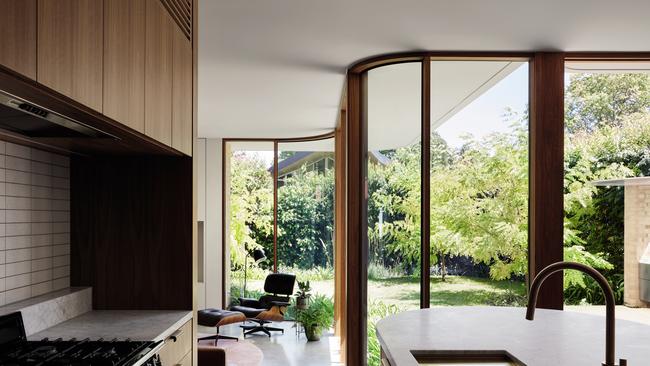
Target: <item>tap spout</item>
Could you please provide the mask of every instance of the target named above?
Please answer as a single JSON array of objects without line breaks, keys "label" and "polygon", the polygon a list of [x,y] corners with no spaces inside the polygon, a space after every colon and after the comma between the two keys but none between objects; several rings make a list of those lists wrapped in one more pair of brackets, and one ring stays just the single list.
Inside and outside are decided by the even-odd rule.
[{"label": "tap spout", "polygon": [[615,300],[613,291],[605,277],[599,272],[591,267],[579,263],[571,262],[558,262],[548,266],[539,272],[532,282],[529,295],[526,315],[526,319],[532,321],[534,318],[538,294],[542,284],[548,277],[558,272],[561,272],[566,269],[577,270],[586,274],[593,278],[600,286],[604,294],[606,305],[606,340],[605,361],[601,366],[616,366],[615,359]]}]

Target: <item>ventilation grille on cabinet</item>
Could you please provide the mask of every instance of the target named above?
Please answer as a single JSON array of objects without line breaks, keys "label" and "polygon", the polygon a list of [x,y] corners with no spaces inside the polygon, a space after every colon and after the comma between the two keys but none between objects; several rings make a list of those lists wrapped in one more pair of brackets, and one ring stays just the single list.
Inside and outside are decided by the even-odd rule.
[{"label": "ventilation grille on cabinet", "polygon": [[187,38],[191,40],[192,34],[192,0],[160,0]]}]

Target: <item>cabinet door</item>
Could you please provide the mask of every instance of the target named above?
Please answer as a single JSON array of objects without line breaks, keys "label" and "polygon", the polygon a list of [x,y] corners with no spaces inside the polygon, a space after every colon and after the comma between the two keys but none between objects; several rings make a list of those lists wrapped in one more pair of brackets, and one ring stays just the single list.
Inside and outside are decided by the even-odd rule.
[{"label": "cabinet door", "polygon": [[174,337],[170,337],[164,341],[163,347],[159,350],[159,354],[162,365],[184,365],[185,357],[189,352],[191,356],[192,344],[192,321],[190,320],[173,333]]},{"label": "cabinet door", "polygon": [[173,62],[173,79],[172,130],[172,147],[188,155],[192,156],[192,50],[191,43],[178,27],[174,27]]},{"label": "cabinet door", "polygon": [[36,4],[36,0],[0,0],[0,64],[5,66],[32,79],[36,79],[36,21],[37,17]]},{"label": "cabinet door", "polygon": [[145,101],[145,1],[136,0],[104,0],[104,77],[103,100],[103,113],[107,116],[136,130],[144,133],[145,119],[144,105]]},{"label": "cabinet door", "polygon": [[167,145],[171,145],[172,139],[172,67],[173,29],[174,25],[171,18],[159,0],[146,0],[146,25],[145,78],[145,134]]},{"label": "cabinet door", "polygon": [[103,76],[102,67],[103,61],[103,0],[38,0],[38,6],[37,79],[40,83],[98,111],[102,112],[102,80]]}]

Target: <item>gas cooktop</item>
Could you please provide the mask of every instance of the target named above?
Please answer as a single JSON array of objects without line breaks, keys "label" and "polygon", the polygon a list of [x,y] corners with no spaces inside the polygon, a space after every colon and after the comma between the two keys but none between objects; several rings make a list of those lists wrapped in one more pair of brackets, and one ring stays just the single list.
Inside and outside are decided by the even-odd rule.
[{"label": "gas cooktop", "polygon": [[137,366],[141,365],[156,366],[161,364],[156,353],[163,342],[121,340],[117,339],[109,340],[72,339],[66,340],[61,339],[51,340],[47,338],[39,341],[26,341],[22,315],[18,312],[0,317],[0,365],[41,366],[61,366],[65,365],[84,366]]}]

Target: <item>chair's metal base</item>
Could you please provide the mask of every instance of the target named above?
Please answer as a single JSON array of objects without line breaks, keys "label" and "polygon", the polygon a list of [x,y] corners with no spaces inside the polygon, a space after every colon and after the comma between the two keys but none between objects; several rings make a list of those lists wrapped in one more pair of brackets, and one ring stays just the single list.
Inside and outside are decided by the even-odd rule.
[{"label": "chair's metal base", "polygon": [[218,342],[219,339],[226,339],[238,341],[238,337],[227,336],[219,334],[219,329],[217,326],[217,334],[203,337],[202,337],[197,340],[210,340],[214,339],[215,340],[214,345],[216,346]]},{"label": "chair's metal base", "polygon": [[244,332],[244,339],[248,335],[255,333],[262,332],[271,338],[271,332],[276,331],[282,332],[284,335],[284,329],[275,327],[269,327],[265,325],[272,323],[271,321],[257,319],[251,318],[246,320],[256,323],[256,325],[240,325]]}]

